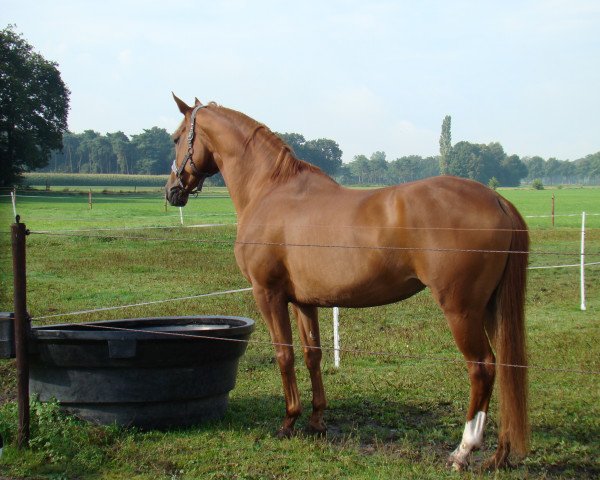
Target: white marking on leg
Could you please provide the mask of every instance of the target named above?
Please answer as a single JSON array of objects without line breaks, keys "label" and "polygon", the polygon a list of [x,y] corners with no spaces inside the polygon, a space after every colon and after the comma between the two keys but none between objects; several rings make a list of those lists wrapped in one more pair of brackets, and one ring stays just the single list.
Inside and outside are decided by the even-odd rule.
[{"label": "white marking on leg", "polygon": [[467,458],[473,449],[481,447],[483,443],[483,434],[486,417],[486,412],[479,411],[470,421],[466,422],[461,442],[451,455],[452,465],[454,469],[459,470],[468,464]]}]

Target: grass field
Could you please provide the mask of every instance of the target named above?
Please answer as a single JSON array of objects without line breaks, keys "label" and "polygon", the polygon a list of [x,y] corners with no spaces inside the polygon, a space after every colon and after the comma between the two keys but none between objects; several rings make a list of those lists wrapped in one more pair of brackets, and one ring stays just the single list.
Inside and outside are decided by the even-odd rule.
[{"label": "grass field", "polygon": [[[60,415],[55,404],[33,404],[31,449],[20,453],[15,447],[16,421],[14,361],[0,361],[0,430],[7,443],[0,465],[0,477],[125,479],[218,478],[260,479],[265,478],[457,478],[445,466],[445,458],[460,440],[469,391],[464,362],[440,361],[439,357],[461,360],[442,315],[426,291],[396,305],[340,312],[343,348],[394,353],[398,356],[342,355],[341,369],[334,369],[331,351],[325,351],[323,369],[329,404],[326,419],[330,431],[324,439],[305,435],[306,413],[299,422],[297,437],[282,441],[273,438],[284,411],[279,371],[269,345],[251,344],[241,362],[236,389],[232,390],[228,412],[224,420],[189,429],[143,432],[112,427],[96,427]],[[248,287],[233,261],[234,226],[180,228],[179,208],[165,207],[161,193],[96,195],[91,211],[85,195],[54,192],[39,197],[17,196],[17,210],[33,234],[28,237],[28,308],[33,317]],[[580,312],[578,268],[530,270],[527,303],[528,342],[531,366],[592,372],[587,374],[549,371],[538,367],[530,370],[530,410],[532,425],[532,452],[516,468],[489,474],[477,471],[482,460],[494,451],[496,439],[496,401],[494,397],[486,433],[486,448],[474,455],[473,467],[464,478],[597,478],[600,474],[600,280],[600,266],[587,268],[587,312]],[[600,189],[562,189],[551,190],[500,189],[526,215],[550,215],[552,193],[556,203],[556,224],[553,228],[549,217],[528,218],[532,240],[531,266],[570,264],[579,262],[581,211],[600,214]],[[221,314],[247,316],[258,320],[253,340],[268,342],[269,336],[249,292],[78,316],[38,320],[35,324],[161,315]],[[191,200],[184,212],[184,225],[236,223],[231,201],[218,190]],[[1,234],[0,310],[12,311],[9,235]],[[600,262],[600,216],[587,217],[588,262]],[[310,409],[310,380],[300,357],[296,364],[305,411]],[[322,344],[332,346],[331,310],[321,309]],[[13,210],[8,197],[0,197],[0,229],[7,233]],[[539,252],[559,252],[571,255],[547,255]]]}]

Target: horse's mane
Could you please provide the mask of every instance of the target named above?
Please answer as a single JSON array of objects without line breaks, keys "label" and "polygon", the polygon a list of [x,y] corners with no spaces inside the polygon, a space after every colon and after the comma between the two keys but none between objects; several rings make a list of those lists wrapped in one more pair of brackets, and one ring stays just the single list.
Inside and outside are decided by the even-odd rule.
[{"label": "horse's mane", "polygon": [[271,180],[278,182],[285,182],[303,172],[310,172],[319,174],[331,178],[318,167],[310,163],[296,157],[291,147],[265,125],[240,112],[222,107],[218,107],[223,111],[225,111],[230,118],[235,119],[236,123],[245,131],[247,136],[244,142],[244,151],[248,148],[250,144],[260,137],[261,142],[255,142],[255,147],[259,156],[273,156],[274,152],[278,152],[277,156],[274,161],[274,167],[271,176]]}]

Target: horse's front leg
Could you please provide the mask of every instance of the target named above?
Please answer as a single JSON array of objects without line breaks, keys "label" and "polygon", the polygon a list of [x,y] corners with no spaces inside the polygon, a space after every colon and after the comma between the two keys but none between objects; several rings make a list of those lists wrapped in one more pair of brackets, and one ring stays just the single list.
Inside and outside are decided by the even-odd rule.
[{"label": "horse's front leg", "polygon": [[276,357],[281,373],[286,405],[286,415],[277,436],[281,438],[290,437],[293,432],[294,424],[302,411],[294,368],[294,354],[292,344],[292,335],[286,297],[281,293],[254,286],[253,293],[258,306],[267,324],[275,347]]},{"label": "horse's front leg", "polygon": [[320,366],[322,357],[318,318],[318,308],[311,306],[304,306],[293,304],[293,311],[297,321],[300,335],[304,349],[304,356],[305,362],[310,374],[313,395],[312,404],[313,409],[309,422],[309,430],[313,432],[321,434],[326,432],[326,426],[323,419],[324,411],[326,407],[326,399]]}]

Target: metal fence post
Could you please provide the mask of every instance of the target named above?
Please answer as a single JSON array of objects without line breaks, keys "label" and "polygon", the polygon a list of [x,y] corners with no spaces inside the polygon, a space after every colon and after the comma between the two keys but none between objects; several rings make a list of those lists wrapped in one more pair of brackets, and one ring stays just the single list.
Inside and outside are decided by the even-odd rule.
[{"label": "metal fence post", "polygon": [[339,368],[340,364],[340,353],[339,320],[339,308],[334,306],[333,311],[333,322],[334,344],[334,364],[335,368]]},{"label": "metal fence post", "polygon": [[586,213],[582,211],[581,241],[580,267],[580,286],[581,304],[580,308],[582,312],[586,310],[585,285],[585,225]]}]

